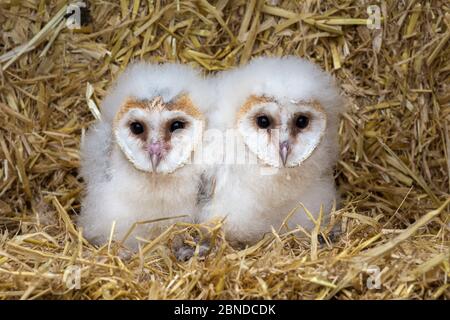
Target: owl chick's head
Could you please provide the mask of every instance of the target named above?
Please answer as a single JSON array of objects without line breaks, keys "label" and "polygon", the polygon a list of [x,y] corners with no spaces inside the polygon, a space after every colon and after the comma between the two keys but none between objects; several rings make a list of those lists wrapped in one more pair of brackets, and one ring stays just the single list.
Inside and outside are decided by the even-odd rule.
[{"label": "owl chick's head", "polygon": [[204,123],[203,115],[196,101],[199,101],[195,87],[200,79],[197,73],[189,67],[176,64],[168,64],[158,65],[139,63],[131,66],[121,75],[105,100],[102,108],[103,114],[108,122],[112,125],[114,140],[127,159],[133,164],[136,169],[147,172],[170,173],[186,164],[190,159],[196,145],[200,139]]},{"label": "owl chick's head", "polygon": [[114,123],[114,132],[115,140],[127,158],[137,169],[149,172],[170,173],[182,166],[189,160],[201,133],[203,124],[201,113],[186,95],[182,95],[166,102],[159,96],[149,100],[137,100],[133,98],[129,98],[117,114]]},{"label": "owl chick's head", "polygon": [[297,166],[310,156],[313,151],[319,144],[324,135],[327,124],[327,116],[320,104],[313,101],[301,101],[282,99],[276,99],[271,97],[259,96],[250,96],[241,109],[239,113],[237,125],[246,145],[260,160],[269,165],[277,167],[293,167]]},{"label": "owl chick's head", "polygon": [[338,144],[337,139],[337,132],[339,116],[344,108],[344,103],[332,78],[313,64],[297,57],[271,58],[256,58],[244,67],[230,71],[223,76],[218,81],[222,87],[223,96],[220,101],[224,104],[222,110],[233,110],[220,118],[212,119],[215,123],[235,127],[241,135],[246,146],[264,164],[276,167],[294,167],[298,166],[314,154],[319,154],[319,159],[316,159],[319,166],[327,167],[336,160]]}]

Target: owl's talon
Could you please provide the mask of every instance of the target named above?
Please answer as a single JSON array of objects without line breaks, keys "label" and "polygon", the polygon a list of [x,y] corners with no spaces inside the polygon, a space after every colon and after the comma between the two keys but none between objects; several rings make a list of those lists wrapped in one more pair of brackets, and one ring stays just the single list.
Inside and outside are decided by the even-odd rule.
[{"label": "owl's talon", "polygon": [[[175,250],[175,255],[178,261],[184,262],[189,260],[190,259],[195,255],[196,247],[192,247],[187,245],[182,245],[182,246],[176,249]],[[201,257],[205,257],[209,250],[209,245],[205,244],[200,244],[199,247],[199,251],[198,256]]]}]

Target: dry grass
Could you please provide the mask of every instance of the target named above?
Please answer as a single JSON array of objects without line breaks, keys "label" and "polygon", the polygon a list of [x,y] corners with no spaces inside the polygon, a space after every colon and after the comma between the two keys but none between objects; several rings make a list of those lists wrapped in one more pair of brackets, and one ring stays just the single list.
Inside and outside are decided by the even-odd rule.
[{"label": "dry grass", "polygon": [[[275,5],[258,1],[148,1],[144,0],[90,1],[92,23],[77,33],[64,28],[62,17],[65,1],[1,0],[0,5],[0,238],[0,298],[115,299],[178,298],[211,299],[229,298],[390,299],[450,299],[450,263],[449,172],[450,135],[449,54],[450,22],[448,1],[379,1],[383,19],[380,30],[370,30],[365,24],[367,6],[376,1],[280,1]],[[210,71],[226,69],[261,54],[274,55],[296,54],[314,61],[337,77],[351,103],[351,109],[342,121],[340,132],[342,152],[336,175],[344,196],[344,207],[335,213],[335,222],[343,226],[344,234],[331,243],[324,230],[325,245],[318,243],[318,230],[296,238],[282,231],[245,250],[234,250],[222,238],[218,229],[214,251],[204,259],[195,258],[185,263],[177,262],[170,251],[170,239],[187,228],[194,235],[195,227],[178,225],[161,237],[148,243],[140,253],[128,260],[117,257],[115,243],[96,249],[84,240],[70,217],[78,213],[82,182],[77,176],[79,142],[112,78],[132,60],[167,61],[177,60],[199,66]],[[63,280],[64,269],[76,265],[82,269],[81,290],[68,290]],[[367,266],[377,266],[381,272],[381,289],[370,289],[365,285],[370,273]]]}]

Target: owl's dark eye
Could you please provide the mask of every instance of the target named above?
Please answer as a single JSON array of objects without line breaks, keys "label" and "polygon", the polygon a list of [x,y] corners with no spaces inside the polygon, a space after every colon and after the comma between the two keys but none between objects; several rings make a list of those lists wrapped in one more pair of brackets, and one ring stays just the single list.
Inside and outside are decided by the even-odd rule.
[{"label": "owl's dark eye", "polygon": [[135,121],[130,124],[130,129],[133,134],[138,135],[142,134],[144,131],[144,125],[142,123]]},{"label": "owl's dark eye", "polygon": [[306,128],[309,124],[309,117],[304,115],[299,115],[301,116],[298,116],[295,123],[298,128],[302,129]]},{"label": "owl's dark eye", "polygon": [[185,123],[181,121],[175,121],[171,123],[170,128],[170,132],[173,132],[179,129],[183,129],[185,127]]},{"label": "owl's dark eye", "polygon": [[263,115],[257,117],[256,122],[259,128],[263,129],[267,129],[271,124],[270,120],[267,116]]}]

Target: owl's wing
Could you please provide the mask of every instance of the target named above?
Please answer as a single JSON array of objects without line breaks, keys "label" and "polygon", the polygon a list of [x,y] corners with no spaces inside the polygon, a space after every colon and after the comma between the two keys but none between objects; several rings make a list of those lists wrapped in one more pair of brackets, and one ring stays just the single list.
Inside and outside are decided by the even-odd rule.
[{"label": "owl's wing", "polygon": [[112,145],[112,130],[110,124],[102,121],[100,121],[90,127],[81,144],[81,165],[80,174],[89,185],[95,185],[109,180],[110,178],[109,169],[110,157]]},{"label": "owl's wing", "polygon": [[203,206],[211,200],[215,191],[216,181],[214,173],[212,170],[206,170],[200,175],[200,179],[198,188],[197,199],[197,203],[199,206]]}]

